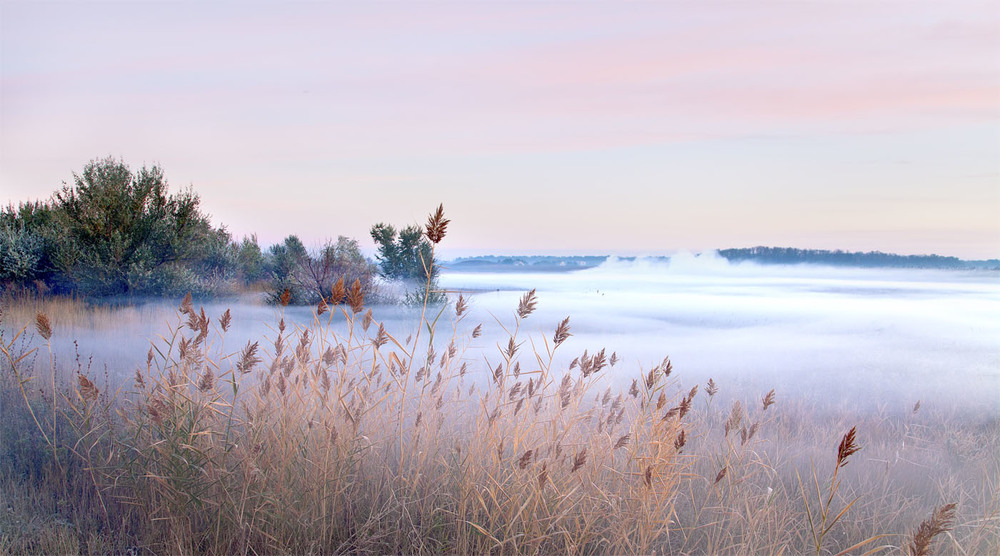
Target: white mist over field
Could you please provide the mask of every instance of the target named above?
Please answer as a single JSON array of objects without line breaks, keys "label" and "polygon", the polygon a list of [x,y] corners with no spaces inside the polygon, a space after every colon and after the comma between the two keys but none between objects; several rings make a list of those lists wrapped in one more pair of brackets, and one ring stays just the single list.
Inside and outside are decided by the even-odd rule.
[{"label": "white mist over field", "polygon": [[[596,268],[566,273],[444,272],[440,280],[444,288],[472,292],[473,319],[484,321],[487,339],[500,337],[493,315],[509,326],[521,294],[535,287],[539,295],[538,309],[521,327],[537,341],[549,336],[560,319],[570,316],[573,336],[559,349],[567,362],[585,349],[614,351],[624,361],[611,373],[625,383],[670,355],[677,379],[687,387],[713,379],[733,395],[749,395],[775,388],[787,397],[801,397],[820,407],[899,411],[921,400],[924,408],[935,401],[975,411],[1000,412],[1000,273],[989,271],[952,271],[836,268],[806,265],[776,266],[749,263],[733,264],[712,253],[674,256],[669,263],[661,260],[611,260]],[[495,348],[485,354],[497,361]]]},{"label": "white mist over field", "polygon": [[[801,400],[814,406],[812,410],[905,412],[919,400],[923,408],[939,407],[1000,416],[1000,273],[993,271],[953,271],[732,264],[714,254],[681,255],[669,260],[611,260],[593,269],[562,272],[442,272],[440,282],[453,300],[463,291],[471,309],[455,331],[459,346],[468,345],[464,357],[475,373],[500,362],[498,346],[505,347],[519,300],[528,290],[537,289],[537,310],[522,322],[518,337],[522,368],[528,372],[535,364],[531,349],[543,352],[557,324],[569,315],[572,335],[557,351],[557,374],[585,350],[615,352],[621,360],[608,374],[616,387],[627,388],[634,379],[669,355],[680,390],[715,379],[722,397],[755,398],[774,388],[783,400]],[[78,344],[84,371],[89,363],[92,376],[106,370],[113,383],[128,379],[144,364],[151,342],[159,346],[178,323],[178,300],[123,308],[91,323],[65,327],[55,320],[54,353],[60,368],[76,368],[74,341]],[[274,341],[279,313],[292,331],[316,323],[315,307],[278,308],[244,300],[228,300],[203,305],[213,324],[228,307],[234,321],[222,344],[213,336],[213,348],[224,354],[234,354],[249,341],[258,341],[266,351]],[[374,306],[374,319],[401,342],[416,331],[420,310],[391,306]],[[452,304],[439,318],[434,347],[440,352],[452,338]],[[337,314],[330,330],[346,335],[345,318]],[[481,322],[484,335],[472,341],[468,335]],[[48,364],[44,348],[35,354],[41,369]],[[5,320],[3,327],[12,330],[30,324]]]}]

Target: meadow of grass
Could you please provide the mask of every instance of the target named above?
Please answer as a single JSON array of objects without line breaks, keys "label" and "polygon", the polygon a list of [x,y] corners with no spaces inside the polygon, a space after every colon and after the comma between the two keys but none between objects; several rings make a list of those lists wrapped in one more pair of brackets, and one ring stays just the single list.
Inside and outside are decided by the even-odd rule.
[{"label": "meadow of grass", "polygon": [[[142,316],[137,309],[95,309],[78,300],[7,298],[0,327],[0,400],[2,407],[0,481],[0,554],[45,553],[326,554],[330,553],[857,554],[1000,554],[1000,422],[996,415],[972,416],[927,400],[903,414],[818,411],[812,402],[771,391],[734,393],[714,381],[681,390],[670,358],[644,368],[627,368],[615,353],[582,351],[568,366],[553,363],[573,331],[569,317],[544,337],[527,336],[524,325],[542,300],[526,292],[508,318],[501,317],[502,337],[484,338],[460,294],[445,305],[423,307],[410,337],[396,337],[364,302],[360,288],[340,281],[307,323],[287,321],[278,307],[271,335],[234,345],[226,339],[235,324],[229,311],[209,315],[187,298],[143,360],[132,362],[129,379],[95,370],[87,359],[53,357],[52,342],[66,322],[86,325]],[[445,233],[439,214],[428,223],[428,237],[436,244]],[[495,345],[484,360],[469,355],[471,348]]]}]

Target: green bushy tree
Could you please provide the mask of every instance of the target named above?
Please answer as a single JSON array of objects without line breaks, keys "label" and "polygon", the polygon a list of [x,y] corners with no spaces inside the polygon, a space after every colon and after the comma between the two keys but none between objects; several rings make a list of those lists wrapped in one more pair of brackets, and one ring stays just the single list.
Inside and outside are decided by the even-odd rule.
[{"label": "green bushy tree", "polygon": [[267,282],[271,299],[277,302],[287,288],[294,304],[316,303],[329,293],[333,282],[342,277],[349,283],[359,279],[367,296],[373,294],[376,267],[362,255],[356,241],[342,236],[311,254],[294,234],[264,253],[253,235],[236,242],[224,227],[213,228],[207,216],[201,212],[199,197],[190,189],[171,195],[161,167],[144,167],[134,172],[122,161],[108,158],[89,162],[80,174],[73,174],[73,185],[64,185],[50,200],[0,208],[0,289],[45,284],[41,289],[99,297],[144,295],[177,296],[188,292],[205,295],[229,293],[243,286]]},{"label": "green bushy tree", "polygon": [[308,257],[308,253],[300,239],[295,235],[289,235],[282,243],[271,246],[268,252],[266,268],[271,286],[268,300],[274,303],[279,301],[283,293],[287,290],[291,297],[289,302],[293,304],[303,304],[307,302],[303,291],[296,283],[294,275],[302,260]]},{"label": "green bushy tree", "polygon": [[23,285],[38,278],[41,273],[41,264],[44,254],[44,243],[41,237],[24,228],[4,223],[0,225],[0,283],[5,283],[13,285]]},{"label": "green bushy tree", "polygon": [[62,235],[54,251],[52,264],[72,290],[94,295],[172,294],[199,288],[194,266],[206,258],[218,233],[200,210],[198,197],[191,189],[171,195],[161,167],[142,168],[133,173],[124,162],[107,158],[88,163],[80,174],[74,174],[74,182],[55,194],[52,206]]},{"label": "green bushy tree", "polygon": [[239,278],[244,285],[250,285],[255,284],[266,278],[267,271],[265,258],[255,234],[244,238],[236,247],[236,262],[238,270]]},{"label": "green bushy tree", "polygon": [[427,272],[430,268],[432,280],[437,277],[437,267],[433,265],[431,244],[423,235],[422,230],[417,226],[413,225],[397,230],[391,225],[380,223],[373,226],[370,233],[377,247],[377,258],[381,274],[388,279],[418,282],[426,282],[428,276]]},{"label": "green bushy tree", "polygon": [[[408,289],[404,302],[414,304],[422,303],[429,290],[431,296],[428,301],[436,302],[444,300],[444,296],[437,292],[437,280],[439,269],[434,259],[432,246],[419,226],[413,225],[398,230],[390,224],[380,223],[371,228],[370,233],[377,247],[377,258],[381,275],[386,278],[404,283]],[[427,288],[429,279],[431,288]]]},{"label": "green bushy tree", "polygon": [[51,259],[58,234],[53,222],[53,212],[49,204],[38,202],[20,204],[17,208],[11,205],[0,211],[0,290],[9,287],[26,287],[34,283],[42,283],[50,281],[52,277],[52,266]]}]

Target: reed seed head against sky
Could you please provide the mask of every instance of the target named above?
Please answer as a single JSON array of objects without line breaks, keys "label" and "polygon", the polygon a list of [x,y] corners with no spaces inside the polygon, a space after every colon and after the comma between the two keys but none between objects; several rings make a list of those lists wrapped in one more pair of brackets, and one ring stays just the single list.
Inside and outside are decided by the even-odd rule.
[{"label": "reed seed head against sky", "polygon": [[416,224],[441,202],[453,223],[442,246],[450,253],[652,253],[759,245],[944,254],[970,258],[1000,257],[1000,3],[989,2],[728,2],[580,3],[32,2],[0,1],[0,204],[46,199],[92,159],[112,156],[133,166],[160,164],[174,191],[190,185],[201,196],[203,209],[237,236],[256,233],[264,245],[297,233],[309,247],[344,234],[370,245],[368,230],[373,223]]}]

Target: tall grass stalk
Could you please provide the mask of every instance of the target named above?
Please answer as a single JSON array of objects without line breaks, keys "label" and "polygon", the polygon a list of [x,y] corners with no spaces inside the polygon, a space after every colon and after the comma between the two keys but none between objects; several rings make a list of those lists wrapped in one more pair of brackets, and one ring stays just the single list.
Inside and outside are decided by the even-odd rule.
[{"label": "tall grass stalk", "polygon": [[[942,534],[967,553],[987,553],[1000,547],[997,505],[1000,471],[995,458],[1000,427],[994,418],[968,427],[931,414],[932,403],[900,420],[889,416],[813,416],[806,405],[774,395],[725,398],[713,379],[706,387],[707,403],[696,403],[699,387],[683,388],[669,358],[631,372],[603,350],[583,349],[568,366],[559,364],[572,336],[569,317],[541,336],[526,334],[540,300],[534,291],[524,293],[510,317],[496,316],[500,337],[480,340],[481,324],[465,333],[469,300],[456,291],[448,305],[433,305],[429,280],[412,337],[395,337],[366,305],[360,287],[340,279],[307,322],[292,322],[280,306],[271,335],[230,348],[231,312],[210,316],[186,297],[131,379],[119,388],[78,365],[76,380],[65,380],[53,351],[51,323],[35,315],[35,331],[49,346],[47,368],[37,373],[26,327],[0,339],[3,400],[20,400],[19,408],[4,404],[2,457],[15,463],[3,476],[18,496],[0,518],[0,552],[129,552],[235,554],[286,553],[582,553],[605,554],[642,553],[929,553]],[[839,435],[848,419],[864,424],[871,459],[856,461],[856,428],[842,437],[829,485],[825,489],[811,455],[826,450],[823,439]],[[439,207],[424,232],[436,247],[448,224]],[[939,500],[959,500],[960,506],[942,506],[925,525],[916,525]],[[30,510],[26,496],[50,497],[45,510]],[[51,396],[30,387],[38,376],[51,384]],[[18,524],[37,522],[39,513],[48,521],[38,530]],[[811,469],[812,485],[806,486],[799,469]],[[868,494],[840,499],[850,489]]]}]

